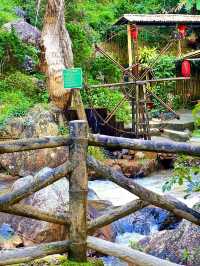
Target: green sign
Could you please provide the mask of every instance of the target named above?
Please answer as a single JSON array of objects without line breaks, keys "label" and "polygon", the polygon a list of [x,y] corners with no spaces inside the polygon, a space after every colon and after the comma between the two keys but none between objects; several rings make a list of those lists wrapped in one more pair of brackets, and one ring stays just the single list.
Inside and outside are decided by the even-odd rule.
[{"label": "green sign", "polygon": [[83,83],[82,70],[81,68],[73,68],[69,69],[65,69],[63,72],[64,88],[67,89],[81,89],[83,87]]}]

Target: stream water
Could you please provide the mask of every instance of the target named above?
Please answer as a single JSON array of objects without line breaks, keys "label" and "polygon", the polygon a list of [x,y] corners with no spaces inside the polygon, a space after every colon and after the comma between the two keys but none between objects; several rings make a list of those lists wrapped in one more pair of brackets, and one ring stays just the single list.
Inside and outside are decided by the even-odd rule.
[{"label": "stream water", "polygon": [[[130,246],[131,241],[136,242],[143,238],[156,232],[161,230],[161,225],[165,220],[169,214],[164,210],[157,208],[151,207],[138,211],[137,213],[124,218],[112,224],[112,227],[115,233],[116,233],[115,242],[128,246]],[[100,199],[109,201],[115,206],[122,205],[131,201],[137,198],[137,197],[115,184],[109,181],[100,181],[89,181],[89,187],[94,190]],[[136,182],[149,189],[160,194],[163,194],[162,187],[166,179],[172,174],[171,170],[165,170],[152,174],[151,176],[140,179],[135,179]],[[187,199],[184,199],[185,192],[184,191],[184,187],[176,187],[167,194],[172,196],[184,202],[191,207],[197,202],[199,202],[199,195],[194,193],[192,196]],[[123,266],[127,264],[113,257],[103,257],[105,265],[110,266]],[[176,227],[179,223],[174,223],[168,229],[172,229]]]}]

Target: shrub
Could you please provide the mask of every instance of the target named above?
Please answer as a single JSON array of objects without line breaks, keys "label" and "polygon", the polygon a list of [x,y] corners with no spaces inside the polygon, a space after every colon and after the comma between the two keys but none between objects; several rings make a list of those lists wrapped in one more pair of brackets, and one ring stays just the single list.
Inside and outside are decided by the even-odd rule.
[{"label": "shrub", "polygon": [[13,91],[7,91],[1,92],[0,97],[0,124],[3,125],[5,125],[4,124],[8,118],[13,117],[17,117],[25,115],[29,108],[33,106],[34,102],[29,98],[21,91],[17,91],[11,90]]},{"label": "shrub", "polygon": [[195,127],[198,128],[200,127],[200,103],[198,103],[195,107],[192,112],[193,118],[194,116]]},{"label": "shrub", "polygon": [[25,44],[19,39],[14,30],[10,31],[12,32],[7,32],[3,30],[0,30],[0,56],[1,68],[1,72],[11,71],[13,69],[21,69],[22,66],[24,62],[26,56],[29,56],[35,61],[36,65],[39,61],[38,55],[38,51],[33,46]]}]

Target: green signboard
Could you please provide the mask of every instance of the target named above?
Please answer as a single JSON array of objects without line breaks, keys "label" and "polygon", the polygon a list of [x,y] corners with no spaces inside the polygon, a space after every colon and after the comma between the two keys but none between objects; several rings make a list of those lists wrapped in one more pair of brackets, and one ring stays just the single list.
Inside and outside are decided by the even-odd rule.
[{"label": "green signboard", "polygon": [[72,69],[67,69],[63,70],[63,74],[64,86],[65,89],[81,89],[83,87],[83,83],[82,70],[81,68],[70,68]]}]

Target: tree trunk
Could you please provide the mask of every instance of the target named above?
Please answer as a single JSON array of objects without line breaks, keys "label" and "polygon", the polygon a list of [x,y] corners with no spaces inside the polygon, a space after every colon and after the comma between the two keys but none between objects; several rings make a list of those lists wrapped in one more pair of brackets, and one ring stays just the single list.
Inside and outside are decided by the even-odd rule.
[{"label": "tree trunk", "polygon": [[71,42],[70,37],[65,27],[64,8],[64,0],[48,0],[46,11],[44,19],[44,24],[42,32],[41,47],[42,47],[41,70],[45,72],[48,78],[48,88],[49,94],[52,100],[56,106],[62,109],[66,109],[71,103],[72,94],[70,89],[68,90],[64,89],[63,84],[63,77],[62,73],[63,69],[73,67],[73,56]]}]

